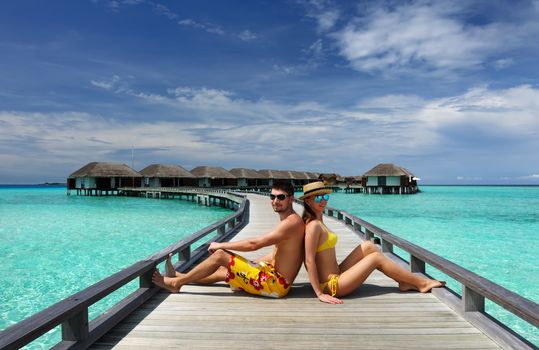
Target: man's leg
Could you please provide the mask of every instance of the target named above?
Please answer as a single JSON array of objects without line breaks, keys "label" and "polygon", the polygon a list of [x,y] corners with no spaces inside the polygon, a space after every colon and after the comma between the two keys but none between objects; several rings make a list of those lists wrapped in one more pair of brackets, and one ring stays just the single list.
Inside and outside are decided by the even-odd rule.
[{"label": "man's leg", "polygon": [[[212,284],[218,282],[225,281],[228,269],[224,266],[220,266],[216,272],[209,276],[193,282],[195,283],[206,284]],[[176,272],[171,261],[172,254],[169,255],[166,261],[165,268],[165,277],[182,277],[186,274]]]},{"label": "man's leg", "polygon": [[228,266],[231,255],[222,250],[217,250],[205,260],[198,265],[186,274],[175,277],[169,277],[163,276],[156,270],[152,278],[153,283],[172,292],[178,292],[183,285],[193,282],[200,281],[206,281],[213,280],[222,274],[220,267],[224,267]]}]

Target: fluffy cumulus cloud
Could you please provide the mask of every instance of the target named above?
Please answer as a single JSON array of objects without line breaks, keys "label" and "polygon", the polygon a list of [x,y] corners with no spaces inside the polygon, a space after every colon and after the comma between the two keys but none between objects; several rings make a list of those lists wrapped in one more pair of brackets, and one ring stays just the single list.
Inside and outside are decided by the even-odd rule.
[{"label": "fluffy cumulus cloud", "polygon": [[[37,172],[47,164],[65,168],[66,174],[90,160],[109,160],[129,162],[131,148],[135,147],[140,167],[155,162],[172,162],[189,166],[212,164],[228,167],[281,168],[288,167],[314,171],[327,170],[357,175],[356,163],[374,164],[382,159],[391,161],[400,157],[420,157],[435,153],[454,152],[454,158],[482,157],[486,153],[492,154],[492,145],[498,141],[511,147],[496,149],[495,158],[500,160],[513,158],[512,143],[524,143],[527,149],[539,149],[539,89],[526,85],[500,90],[493,90],[486,87],[473,88],[460,95],[428,100],[412,95],[387,95],[360,101],[351,108],[336,108],[309,101],[288,104],[267,100],[251,100],[237,97],[233,92],[218,89],[181,87],[169,89],[166,94],[127,91],[123,93],[149,106],[166,107],[177,119],[160,120],[156,118],[150,122],[125,121],[84,113],[28,113],[4,111],[0,113],[0,157],[8,169],[19,169],[25,162],[25,168]],[[474,148],[467,147],[461,133],[449,133],[454,130],[473,130]],[[481,137],[490,139],[487,145],[475,140]],[[522,178],[537,171],[530,169]],[[194,120],[184,117],[196,113]],[[13,149],[17,149],[18,157],[13,157]]]},{"label": "fluffy cumulus cloud", "polygon": [[[362,8],[359,15],[348,22],[346,26],[330,34],[337,44],[341,55],[349,62],[352,68],[365,72],[385,72],[394,73],[423,71],[440,73],[449,71],[474,69],[484,66],[490,57],[520,45],[529,45],[530,36],[539,32],[534,20],[523,19],[523,23],[499,22],[474,23],[464,20],[471,14],[466,4],[458,2],[412,1],[393,6],[381,6],[370,8]],[[503,58],[493,64],[499,69],[509,66],[512,62],[511,58]]]}]

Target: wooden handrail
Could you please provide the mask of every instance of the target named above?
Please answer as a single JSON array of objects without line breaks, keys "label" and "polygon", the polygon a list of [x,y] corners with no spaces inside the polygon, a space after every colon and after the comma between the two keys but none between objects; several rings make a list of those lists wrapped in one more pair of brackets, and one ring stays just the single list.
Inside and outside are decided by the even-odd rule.
[{"label": "wooden handrail", "polygon": [[[244,195],[232,193],[220,194],[212,192],[210,196],[216,196],[239,203],[239,209],[233,214],[196,232],[188,237],[140,261],[49,307],[0,332],[0,349],[15,349],[24,346],[58,325],[62,325],[62,341],[54,347],[60,349],[81,348],[86,348],[98,339],[137,307],[159,291],[159,288],[153,287],[151,281],[151,276],[156,266],[167,258],[169,253],[178,253],[187,250],[191,253],[191,245],[213,232],[218,232],[217,236],[210,241],[220,241],[228,239],[240,230],[248,222],[249,202]],[[91,322],[88,319],[88,307],[130,282],[137,277],[141,280],[139,289],[119,302],[106,312]],[[180,265],[182,270],[193,264],[205,254],[207,243],[198,248],[191,257]],[[239,222],[230,229],[225,228],[232,220]]]},{"label": "wooden handrail", "polygon": [[[354,228],[354,231],[363,235],[367,238],[371,238],[371,236],[378,236],[382,242],[382,246],[389,244],[397,246],[410,254],[415,264],[420,263],[427,263],[461,283],[464,287],[469,289],[483,298],[487,298],[522,319],[539,328],[539,304],[523,297],[499,285],[425,249],[390,233],[347,212],[335,208],[327,207],[325,210],[325,214],[333,217],[337,216],[337,219],[343,221]],[[466,299],[467,295],[463,295],[463,304],[470,304]],[[480,306],[479,309],[470,309],[465,311],[484,311]],[[472,292],[470,297],[478,298]],[[360,229],[365,228],[365,233]],[[484,303],[484,301],[479,301],[479,303]]]}]

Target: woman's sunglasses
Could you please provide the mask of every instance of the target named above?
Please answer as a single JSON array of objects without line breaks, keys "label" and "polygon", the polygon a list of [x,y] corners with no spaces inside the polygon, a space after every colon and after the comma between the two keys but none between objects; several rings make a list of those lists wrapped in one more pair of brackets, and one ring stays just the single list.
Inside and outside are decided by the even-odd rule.
[{"label": "woman's sunglasses", "polygon": [[323,200],[325,200],[327,202],[329,199],[329,194],[325,194],[323,195],[318,195],[314,197],[314,201],[317,203],[319,203]]},{"label": "woman's sunglasses", "polygon": [[274,194],[270,194],[269,196],[270,200],[274,201],[276,197],[279,201],[282,201],[291,195],[280,194],[276,195]]}]

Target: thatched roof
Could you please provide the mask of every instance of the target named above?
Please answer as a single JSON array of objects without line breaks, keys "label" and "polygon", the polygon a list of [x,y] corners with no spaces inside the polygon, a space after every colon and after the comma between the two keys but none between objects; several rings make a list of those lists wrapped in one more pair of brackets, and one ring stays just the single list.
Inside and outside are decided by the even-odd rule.
[{"label": "thatched roof", "polygon": [[320,175],[319,173],[318,179],[322,180],[335,179],[339,176],[338,174],[334,173],[321,173]]},{"label": "thatched roof", "polygon": [[141,177],[143,176],[125,164],[120,163],[104,162],[91,162],[69,175],[69,178],[84,177]]},{"label": "thatched roof", "polygon": [[295,171],[287,171],[289,174],[291,179],[301,180],[305,180],[309,179],[306,173],[305,172]]},{"label": "thatched roof", "polygon": [[250,179],[262,179],[265,177],[257,171],[253,169],[243,168],[234,168],[229,170],[229,172],[237,178]]},{"label": "thatched roof", "polygon": [[290,179],[290,174],[289,176],[288,172],[283,171],[266,169],[258,170],[258,171],[264,178],[273,179]]},{"label": "thatched roof", "polygon": [[235,176],[223,168],[221,167],[220,167],[199,166],[191,170],[191,174],[192,174],[197,178],[229,178],[233,179],[236,178]]},{"label": "thatched roof", "polygon": [[383,163],[379,164],[370,170],[366,172],[363,176],[404,176],[413,177],[414,175],[410,172],[404,168],[390,163]]},{"label": "thatched roof", "polygon": [[178,165],[151,164],[139,172],[142,175],[146,177],[159,178],[195,178],[195,176],[182,167]]},{"label": "thatched roof", "polygon": [[319,173],[309,172],[305,172],[306,175],[309,180],[315,180],[319,179],[319,175],[320,175]]}]

